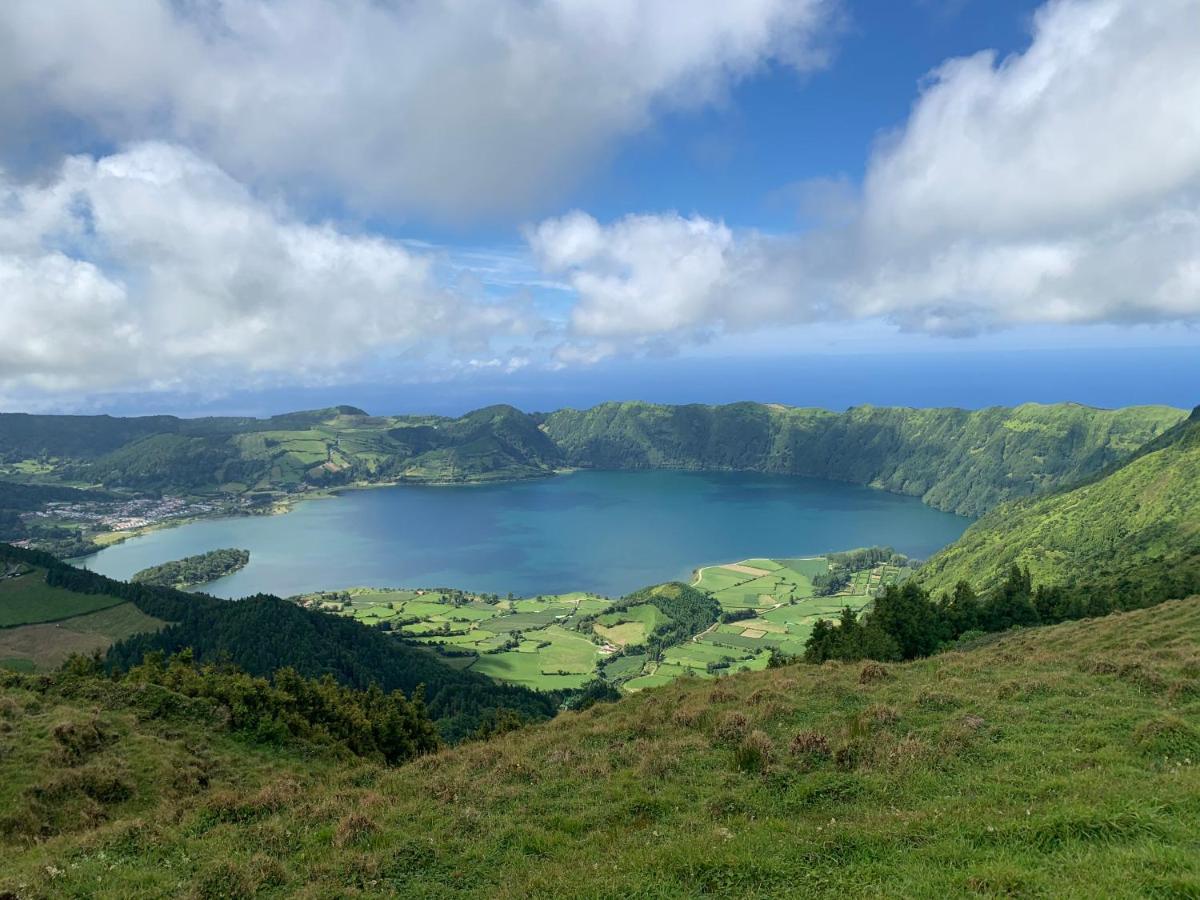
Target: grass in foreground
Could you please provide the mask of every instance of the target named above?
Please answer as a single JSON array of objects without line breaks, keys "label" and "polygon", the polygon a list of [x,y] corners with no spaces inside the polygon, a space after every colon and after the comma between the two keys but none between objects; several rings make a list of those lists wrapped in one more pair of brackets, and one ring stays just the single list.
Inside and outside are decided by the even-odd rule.
[{"label": "grass in foreground", "polygon": [[[76,895],[313,896],[805,896],[1197,896],[1200,883],[1200,598],[1095,620],[1009,634],[978,648],[902,665],[796,665],[714,681],[690,679],[491,740],[443,752],[397,769],[247,748],[183,705],[149,711],[99,695],[73,696],[12,675],[0,701],[0,803],[21,815],[42,803],[49,819],[39,840],[11,827],[0,839],[0,888],[25,896]],[[95,721],[108,738],[77,756],[58,736],[60,725]],[[113,774],[129,789],[107,791]]]}]

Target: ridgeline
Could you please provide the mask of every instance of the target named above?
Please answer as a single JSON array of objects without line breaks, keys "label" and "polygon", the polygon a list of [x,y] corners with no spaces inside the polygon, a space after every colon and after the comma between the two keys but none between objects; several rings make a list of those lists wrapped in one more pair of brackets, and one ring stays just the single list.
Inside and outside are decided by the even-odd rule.
[{"label": "ridgeline", "polygon": [[1184,418],[1185,412],[1164,406],[1103,410],[1068,404],[978,410],[856,407],[842,413],[755,403],[673,406],[642,403],[605,403],[588,410],[527,414],[509,406],[493,406],[456,418],[433,416],[374,417],[348,406],[263,419],[150,417],[131,419],[0,414],[0,464],[50,460],[46,477],[117,488],[174,493],[219,492],[225,495],[378,482],[469,482],[547,476],[562,468],[742,470],[818,477],[867,485],[920,498],[940,509],[976,516],[1004,501],[1051,490],[1097,473],[1122,460]]}]

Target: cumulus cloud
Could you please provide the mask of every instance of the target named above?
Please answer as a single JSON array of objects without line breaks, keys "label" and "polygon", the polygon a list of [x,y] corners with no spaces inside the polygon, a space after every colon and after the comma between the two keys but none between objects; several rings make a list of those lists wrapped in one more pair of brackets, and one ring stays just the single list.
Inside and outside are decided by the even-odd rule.
[{"label": "cumulus cloud", "polygon": [[280,207],[263,202],[213,163],[174,145],[147,143],[104,158],[72,157],[46,182],[22,183],[0,178],[0,387],[98,390],[126,385],[187,384],[270,372],[307,373],[333,369],[376,351],[420,353],[450,347],[463,354],[485,348],[492,337],[520,333],[529,325],[519,308],[462,296],[439,285],[432,253],[417,253],[391,240],[343,233],[332,226],[305,224]]},{"label": "cumulus cloud", "polygon": [[906,124],[875,150],[857,202],[841,204],[853,213],[805,233],[784,237],[732,232],[719,222],[668,215],[631,216],[604,227],[581,212],[546,222],[530,232],[532,247],[548,268],[564,273],[581,298],[571,321],[576,346],[615,350],[657,337],[687,337],[798,321],[882,318],[908,329],[953,335],[1031,323],[1200,323],[1200,2],[1193,0],[1051,0],[1035,15],[1033,41],[1026,51],[1000,61],[990,52],[947,62],[928,77]]},{"label": "cumulus cloud", "polygon": [[605,226],[578,210],[560,218],[546,220],[527,233],[535,257],[548,272],[564,278],[577,296],[568,321],[574,344],[560,348],[558,357],[566,362],[587,361],[607,355],[626,343],[643,344],[666,335],[705,339],[718,330],[751,330],[771,321],[815,319],[826,312],[820,304],[797,302],[794,292],[796,273],[789,260],[777,254],[772,241],[748,235],[738,239],[727,225],[697,216],[686,218],[676,215],[631,215]]},{"label": "cumulus cloud", "polygon": [[387,4],[370,0],[212,0],[97,3],[92,0],[10,0],[0,5],[0,108],[7,125],[0,137],[17,156],[34,129],[50,142],[81,124],[118,143],[153,138],[183,142],[213,159],[241,180],[332,191],[363,208],[459,218],[529,210],[583,173],[619,138],[645,127],[661,109],[686,108],[720,99],[727,86],[772,60],[805,70],[825,62],[820,36],[834,0],[740,0],[736,3],[696,3],[684,0],[431,0]]}]

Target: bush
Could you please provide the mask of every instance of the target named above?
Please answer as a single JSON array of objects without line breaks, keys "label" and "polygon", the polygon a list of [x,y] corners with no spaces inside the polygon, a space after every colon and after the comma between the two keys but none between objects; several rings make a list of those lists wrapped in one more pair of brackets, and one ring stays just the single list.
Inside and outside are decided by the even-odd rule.
[{"label": "bush", "polygon": [[718,742],[728,745],[736,744],[746,735],[749,725],[748,719],[742,712],[734,710],[725,713],[719,722],[715,730],[715,736]]},{"label": "bush", "polygon": [[735,751],[735,761],[739,769],[748,772],[761,772],[767,769],[773,760],[775,751],[774,743],[768,734],[756,729],[744,738]]},{"label": "bush", "polygon": [[789,752],[794,756],[811,761],[816,761],[826,759],[832,754],[829,739],[823,734],[816,731],[802,731],[794,736],[789,747]]},{"label": "bush", "polygon": [[157,685],[182,696],[209,700],[229,712],[229,727],[261,743],[277,744],[291,737],[339,746],[357,756],[376,757],[391,765],[437,749],[441,743],[425,708],[420,688],[410,700],[400,690],[386,693],[374,685],[364,691],[342,687],[330,675],[318,680],[304,678],[292,669],[279,669],[271,679],[253,677],[233,667],[196,666],[189,650],[165,660],[160,653],[148,653],[144,663],[130,670],[124,678],[131,683]]},{"label": "bush", "polygon": [[861,668],[858,682],[863,685],[885,680],[890,677],[890,672],[886,667],[878,663],[868,662]]}]

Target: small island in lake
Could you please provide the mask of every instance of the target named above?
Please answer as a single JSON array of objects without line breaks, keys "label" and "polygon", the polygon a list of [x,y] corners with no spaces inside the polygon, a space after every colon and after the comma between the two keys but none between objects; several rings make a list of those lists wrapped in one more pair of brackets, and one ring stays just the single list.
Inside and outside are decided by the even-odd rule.
[{"label": "small island in lake", "polygon": [[250,557],[249,550],[227,548],[219,549],[150,567],[135,573],[131,580],[137,583],[178,588],[192,587],[207,583],[239,570],[248,564]]}]

